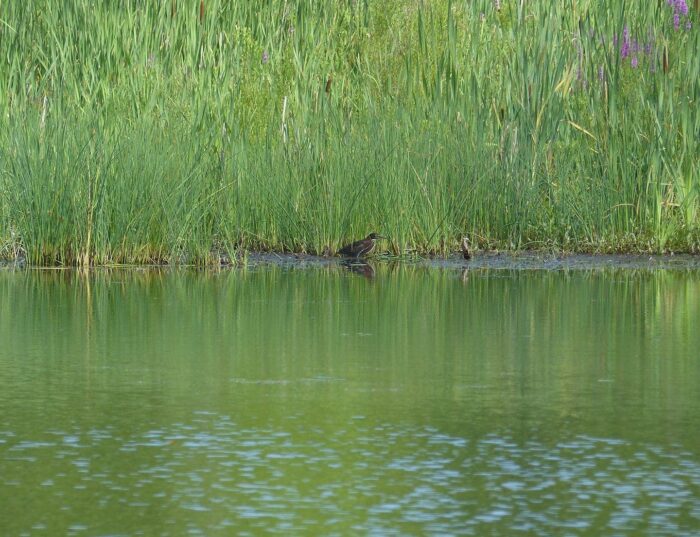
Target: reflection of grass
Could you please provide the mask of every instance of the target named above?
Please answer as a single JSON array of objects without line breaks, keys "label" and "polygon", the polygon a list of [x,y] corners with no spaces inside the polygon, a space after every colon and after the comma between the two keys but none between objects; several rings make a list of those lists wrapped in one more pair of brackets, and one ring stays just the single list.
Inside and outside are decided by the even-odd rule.
[{"label": "reflection of grass", "polygon": [[[576,404],[567,409],[567,400],[581,398],[581,386],[595,386],[599,379],[613,379],[619,394],[625,393],[624,385],[640,385],[631,391],[662,402],[670,411],[693,408],[679,403],[696,388],[682,379],[695,379],[700,367],[692,351],[700,342],[700,333],[695,328],[700,309],[700,273],[669,270],[518,271],[496,270],[475,271],[464,282],[455,271],[379,264],[373,282],[348,274],[339,266],[293,271],[277,268],[215,272],[148,270],[46,271],[22,273],[0,271],[0,316],[11,321],[0,324],[0,335],[19,349],[31,348],[37,333],[43,333],[47,360],[74,354],[66,346],[94,348],[99,359],[166,362],[176,369],[196,363],[227,385],[234,379],[305,379],[321,374],[334,378],[352,379],[364,368],[377,368],[377,381],[385,388],[429,400],[432,384],[425,379],[439,380],[456,393],[467,385],[499,385],[499,410],[506,402],[516,408],[523,395],[516,379],[532,379],[534,397],[553,412],[576,412]],[[557,388],[537,391],[543,383]],[[295,376],[279,376],[289,369]]]},{"label": "reflection of grass", "polygon": [[66,10],[49,1],[8,3],[0,23],[0,50],[7,63],[0,71],[0,108],[0,245],[6,258],[24,250],[32,263],[214,262],[217,250],[245,248],[319,252],[376,229],[391,237],[392,250],[455,251],[463,234],[472,235],[475,246],[618,250],[698,249],[698,123],[698,31],[684,28],[694,12],[674,31],[672,10],[663,2],[643,7],[580,1],[575,8],[538,3],[501,2],[497,12],[492,1],[419,3],[407,0],[380,4],[357,2],[288,2],[272,8],[255,3],[207,1],[201,18],[198,3],[93,3],[77,0]]}]

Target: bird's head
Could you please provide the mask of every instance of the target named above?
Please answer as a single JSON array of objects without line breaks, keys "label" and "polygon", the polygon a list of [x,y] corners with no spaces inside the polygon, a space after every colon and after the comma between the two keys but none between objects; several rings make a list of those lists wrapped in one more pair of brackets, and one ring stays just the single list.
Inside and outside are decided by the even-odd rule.
[{"label": "bird's head", "polygon": [[384,239],[386,238],[374,232],[373,232],[369,234],[367,238],[373,241],[375,241],[379,239]]}]

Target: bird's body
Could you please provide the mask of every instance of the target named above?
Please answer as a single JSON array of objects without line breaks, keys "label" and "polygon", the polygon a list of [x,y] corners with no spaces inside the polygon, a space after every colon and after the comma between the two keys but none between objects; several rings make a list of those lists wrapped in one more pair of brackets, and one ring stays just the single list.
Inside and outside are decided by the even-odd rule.
[{"label": "bird's body", "polygon": [[461,244],[462,253],[464,260],[468,260],[472,257],[471,256],[469,249],[469,245],[470,243],[468,238],[464,237]]},{"label": "bird's body", "polygon": [[365,239],[359,240],[352,243],[341,248],[338,253],[344,256],[357,258],[362,257],[370,253],[374,248],[376,240],[384,238],[375,233],[370,233]]}]

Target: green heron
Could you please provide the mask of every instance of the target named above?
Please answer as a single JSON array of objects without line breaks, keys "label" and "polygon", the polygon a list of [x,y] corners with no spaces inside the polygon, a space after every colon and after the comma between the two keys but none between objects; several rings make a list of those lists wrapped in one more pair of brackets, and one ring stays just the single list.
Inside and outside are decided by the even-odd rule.
[{"label": "green heron", "polygon": [[368,235],[365,239],[359,240],[352,243],[341,248],[338,253],[344,256],[359,258],[371,252],[375,245],[376,240],[385,238],[373,232]]},{"label": "green heron", "polygon": [[464,260],[468,260],[472,257],[469,250],[469,246],[470,242],[468,238],[469,237],[464,237],[461,244],[462,252]]}]

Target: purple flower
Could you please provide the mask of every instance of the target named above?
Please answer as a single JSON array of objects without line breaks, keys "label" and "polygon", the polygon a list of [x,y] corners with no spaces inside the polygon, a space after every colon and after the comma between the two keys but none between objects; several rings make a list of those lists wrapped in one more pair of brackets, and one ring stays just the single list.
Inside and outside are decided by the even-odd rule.
[{"label": "purple flower", "polygon": [[624,60],[630,53],[630,45],[629,30],[627,26],[625,26],[623,32],[623,40],[620,51],[621,57]]},{"label": "purple flower", "polygon": [[689,19],[686,23],[685,28],[687,30],[691,30],[692,26],[692,24],[690,20]]},{"label": "purple flower", "polygon": [[269,61],[269,54],[267,50],[264,50],[262,54],[262,63],[265,64]]},{"label": "purple flower", "polygon": [[636,55],[632,58],[631,63],[631,67],[635,69],[638,67],[638,59]]},{"label": "purple flower", "polygon": [[675,30],[679,30],[681,21],[681,17],[687,17],[689,10],[688,6],[685,0],[668,0],[668,4],[673,10],[673,24]]}]

